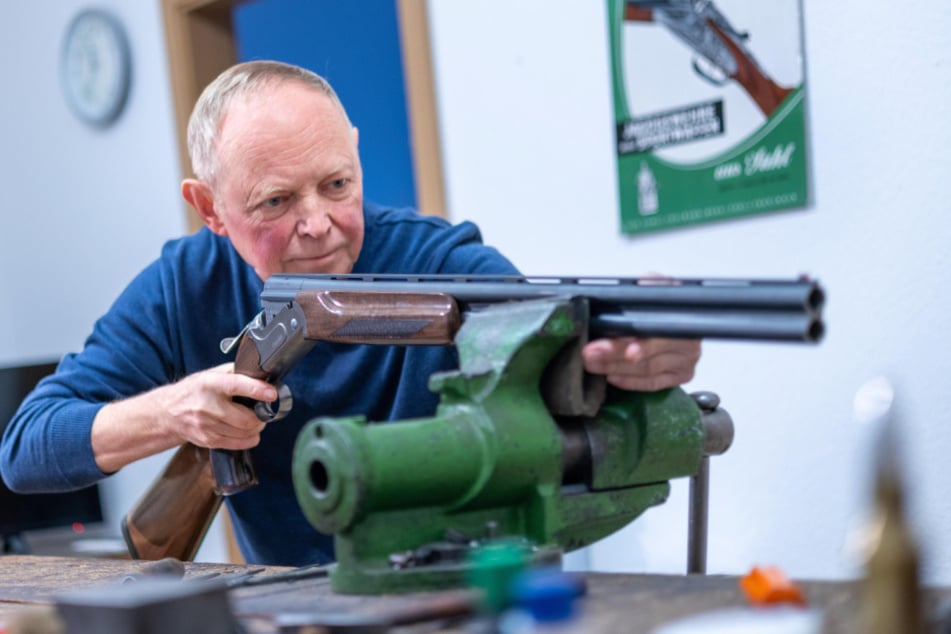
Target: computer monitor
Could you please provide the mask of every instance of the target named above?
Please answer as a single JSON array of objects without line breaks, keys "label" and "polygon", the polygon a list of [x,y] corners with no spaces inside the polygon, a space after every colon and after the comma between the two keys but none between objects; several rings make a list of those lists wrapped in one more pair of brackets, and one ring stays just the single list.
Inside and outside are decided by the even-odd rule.
[{"label": "computer monitor", "polygon": [[[18,494],[10,491],[0,479],[0,548],[4,552],[17,552],[27,547],[21,535],[30,531],[60,527],[72,527],[77,532],[82,532],[85,526],[103,522],[103,517],[98,485],[66,493],[44,494]],[[57,362],[41,362],[0,368],[0,435],[5,429],[21,402],[42,378],[55,370]]]}]

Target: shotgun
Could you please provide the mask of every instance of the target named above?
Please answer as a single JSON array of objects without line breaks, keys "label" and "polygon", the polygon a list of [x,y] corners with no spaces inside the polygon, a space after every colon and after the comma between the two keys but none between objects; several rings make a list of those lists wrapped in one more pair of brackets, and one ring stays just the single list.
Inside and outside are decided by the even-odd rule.
[{"label": "shotgun", "polygon": [[[819,342],[825,333],[821,315],[825,293],[818,283],[806,278],[795,280],[697,279],[580,277],[348,275],[277,274],[267,280],[261,293],[262,309],[238,336],[221,341],[222,352],[236,350],[235,371],[275,384],[280,396],[276,403],[247,403],[263,422],[277,421],[290,411],[293,397],[281,380],[318,341],[391,345],[450,345],[467,315],[503,302],[550,298],[585,298],[590,311],[588,338],[621,336],[810,342]],[[175,453],[168,466],[122,521],[122,531],[132,558],[192,560],[224,496],[235,494],[257,484],[249,451],[205,449],[186,443]]]},{"label": "shotgun", "polygon": [[[776,84],[761,68],[746,45],[749,35],[734,28],[726,18],[713,4],[711,0],[627,0],[624,9],[624,19],[628,21],[657,23],[662,25],[698,55],[693,64],[694,71],[704,79],[715,85],[721,85],[732,79],[742,86],[764,115],[768,118],[793,89]],[[707,71],[698,63],[699,58],[716,71]]]}]

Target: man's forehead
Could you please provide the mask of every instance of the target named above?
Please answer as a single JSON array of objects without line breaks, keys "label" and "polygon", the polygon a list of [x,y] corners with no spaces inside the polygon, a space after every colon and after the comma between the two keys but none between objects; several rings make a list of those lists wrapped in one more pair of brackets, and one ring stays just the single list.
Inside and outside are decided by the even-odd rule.
[{"label": "man's forehead", "polygon": [[234,99],[222,113],[218,125],[215,146],[216,153],[237,143],[242,144],[247,138],[263,134],[270,137],[269,132],[277,132],[282,129],[291,129],[305,125],[322,125],[334,128],[339,124],[349,129],[349,123],[344,114],[332,99],[318,89],[299,82],[295,85],[285,82],[271,90],[264,89]]},{"label": "man's forehead", "polygon": [[286,167],[292,171],[300,165],[298,159],[307,153],[301,148],[319,149],[326,162],[333,156],[338,164],[334,170],[359,169],[355,148],[354,130],[335,101],[318,88],[296,81],[282,83],[235,100],[223,114],[214,148],[220,170],[219,187],[234,179],[223,176],[242,174],[241,180],[258,178],[265,174],[271,177],[277,175],[276,168]]}]

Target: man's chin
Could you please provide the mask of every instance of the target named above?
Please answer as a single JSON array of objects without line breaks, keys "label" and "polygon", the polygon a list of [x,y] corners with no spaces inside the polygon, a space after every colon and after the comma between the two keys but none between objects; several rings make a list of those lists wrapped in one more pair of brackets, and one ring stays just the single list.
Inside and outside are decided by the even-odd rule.
[{"label": "man's chin", "polygon": [[300,274],[346,274],[352,272],[352,262],[335,255],[323,257],[296,259],[286,263],[283,270],[284,273]]}]

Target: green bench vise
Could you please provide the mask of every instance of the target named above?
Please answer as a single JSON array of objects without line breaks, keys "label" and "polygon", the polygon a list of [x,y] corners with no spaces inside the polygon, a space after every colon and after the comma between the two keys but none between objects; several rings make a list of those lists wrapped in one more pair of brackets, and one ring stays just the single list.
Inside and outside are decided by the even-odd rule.
[{"label": "green bench vise", "polygon": [[538,561],[560,562],[560,554],[586,546],[626,526],[648,508],[668,499],[671,478],[694,476],[705,464],[705,456],[724,452],[732,440],[732,421],[715,405],[706,408],[679,388],[649,393],[617,391],[583,370],[580,351],[588,336],[588,305],[584,299],[560,300],[545,299],[494,305],[468,317],[456,337],[460,369],[431,376],[430,388],[441,395],[434,417],[383,424],[368,424],[363,417],[314,419],[301,431],[293,456],[293,478],[298,501],[309,522],[319,531],[335,534],[336,568],[330,575],[333,590],[349,594],[378,594],[432,590],[465,585],[469,552],[480,544],[501,538],[521,540]]}]

